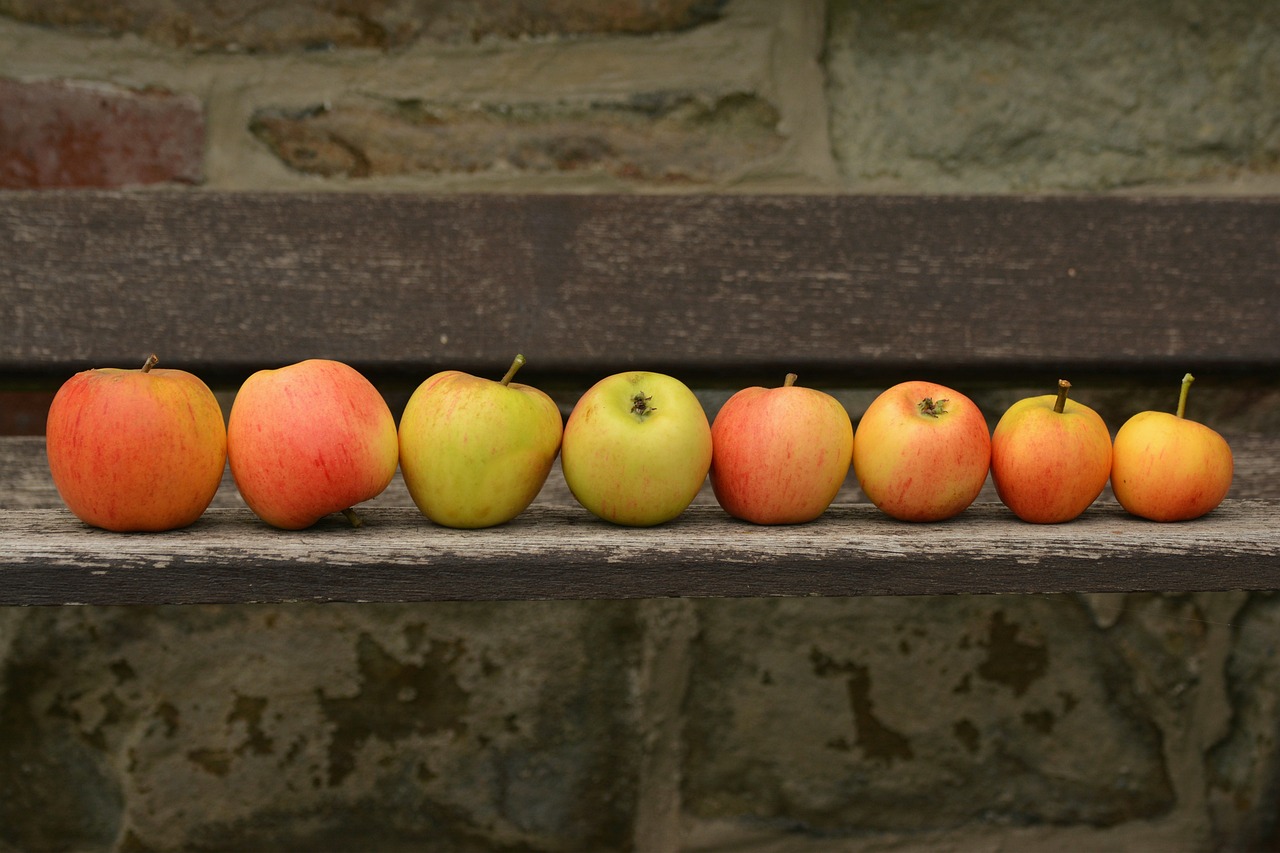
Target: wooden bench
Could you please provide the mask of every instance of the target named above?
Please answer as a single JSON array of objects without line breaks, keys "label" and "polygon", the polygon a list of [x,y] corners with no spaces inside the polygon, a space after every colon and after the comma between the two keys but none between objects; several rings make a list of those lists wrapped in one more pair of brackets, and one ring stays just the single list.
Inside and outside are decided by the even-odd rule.
[{"label": "wooden bench", "polygon": [[[1280,199],[759,196],[462,196],[51,192],[0,194],[0,389],[47,395],[77,369],[138,364],[150,351],[228,391],[253,370],[319,355],[347,361],[375,381],[397,410],[419,381],[444,367],[500,375],[517,349],[530,359],[520,378],[553,394],[566,412],[591,381],[618,370],[643,367],[676,375],[714,401],[747,384],[777,384],[789,370],[814,387],[852,389],[859,400],[902,378],[934,378],[966,392],[1010,386],[1048,389],[1060,375],[1073,380],[1084,403],[1093,388],[1160,387],[1171,408],[1182,372],[1197,373],[1196,396],[1214,387],[1280,404]],[[1276,411],[1258,425],[1226,434],[1236,453],[1236,482],[1226,504],[1200,521],[1161,525],[1129,517],[1107,496],[1075,523],[1049,527],[1020,523],[986,491],[978,504],[949,522],[915,526],[891,521],[862,500],[853,481],[824,518],[810,525],[768,529],[730,520],[706,492],[679,520],[656,529],[626,529],[597,521],[573,502],[556,471],[531,509],[509,525],[470,533],[437,528],[418,515],[399,482],[367,507],[365,527],[352,530],[340,517],[295,534],[258,523],[226,480],[213,506],[194,527],[161,535],[121,535],[88,529],[62,508],[48,475],[40,437],[0,438],[0,605],[729,596],[822,596],[1280,588],[1280,433]]]}]

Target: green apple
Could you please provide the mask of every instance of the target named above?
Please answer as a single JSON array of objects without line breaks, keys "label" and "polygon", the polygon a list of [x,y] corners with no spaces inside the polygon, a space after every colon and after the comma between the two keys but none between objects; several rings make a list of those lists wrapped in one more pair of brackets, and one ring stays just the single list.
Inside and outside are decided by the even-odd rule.
[{"label": "green apple", "polygon": [[234,400],[228,420],[228,456],[233,477],[245,502],[263,521],[283,529],[304,529],[329,513],[341,512],[358,527],[359,521],[351,507],[379,495],[394,477],[398,456],[396,425],[388,406],[376,388],[355,369],[343,363],[324,359],[310,359],[278,369],[257,371],[244,381]]},{"label": "green apple", "polygon": [[500,382],[453,370],[434,374],[417,388],[406,404],[399,427],[400,466],[408,491],[420,511],[434,523],[455,528],[482,528],[507,522],[528,507],[544,485],[560,446],[563,419],[551,398],[538,389],[510,381],[526,360],[519,354]]},{"label": "green apple", "polygon": [[812,521],[826,511],[846,479],[850,465],[854,434],[849,416],[840,402],[825,392],[795,385],[796,373],[787,374],[782,388],[749,387],[739,390],[724,403],[712,423],[713,455],[710,477],[716,499],[729,515],[759,524],[791,524]]},{"label": "green apple", "polygon": [[1134,515],[1156,521],[1177,521],[1197,518],[1216,508],[1227,495],[1233,476],[1233,457],[1227,441],[1213,429],[1185,418],[1187,396],[1194,377],[1188,373],[1183,379],[1176,413],[1149,411],[1137,413],[1121,427],[1115,436],[1111,475],[1112,491],[1123,508]]},{"label": "green apple", "polygon": [[885,390],[866,409],[855,432],[852,467],[865,494],[883,513],[903,521],[939,521],[959,514],[976,499],[988,475],[990,459],[990,435],[983,415],[973,400],[950,388],[928,381],[907,381]]},{"label": "green apple", "polygon": [[46,448],[52,478],[60,496],[74,515],[89,525],[113,531],[160,531],[189,526],[204,512],[218,489],[226,463],[227,438],[221,409],[210,389],[192,373],[173,369],[153,369],[157,358],[152,354],[141,369],[100,368],[79,372],[63,384],[52,401],[46,425]]},{"label": "green apple", "polygon": [[712,458],[712,439],[708,419],[697,397],[681,381],[660,373],[638,371],[612,375],[597,382],[579,399],[566,423],[561,452],[563,475],[573,495],[584,507],[602,519],[627,526],[651,526],[677,518],[692,501],[706,480]]},{"label": "green apple", "polygon": [[1002,502],[1022,520],[1035,523],[1059,523],[1075,519],[1096,500],[1105,487],[1110,474],[1112,446],[1109,430],[1100,416],[1092,409],[1068,398],[1069,382],[1060,379],[1058,394],[1037,396],[1015,402],[1001,417],[992,435],[991,475],[998,495]]}]

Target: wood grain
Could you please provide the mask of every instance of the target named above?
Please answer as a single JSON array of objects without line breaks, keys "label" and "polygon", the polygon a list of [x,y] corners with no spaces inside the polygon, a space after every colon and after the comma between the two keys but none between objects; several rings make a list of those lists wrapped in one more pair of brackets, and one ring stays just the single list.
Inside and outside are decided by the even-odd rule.
[{"label": "wood grain", "polygon": [[724,377],[792,370],[850,374],[916,367],[970,370],[1257,367],[1279,364],[1280,198],[765,196],[572,196],[44,192],[0,194],[0,375],[50,375],[90,366],[134,364],[154,349],[172,366],[242,372],[312,356],[336,357],[369,371],[400,369],[418,377],[443,366],[501,372],[517,348],[530,358],[529,374],[592,374],[637,367]]}]

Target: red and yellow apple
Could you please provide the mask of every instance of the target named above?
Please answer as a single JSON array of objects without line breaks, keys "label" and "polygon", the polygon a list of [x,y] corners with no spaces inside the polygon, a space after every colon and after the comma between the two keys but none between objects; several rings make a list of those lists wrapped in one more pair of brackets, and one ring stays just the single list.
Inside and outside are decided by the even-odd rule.
[{"label": "red and yellow apple", "polygon": [[655,372],[637,371],[612,375],[597,382],[579,399],[566,423],[561,448],[562,469],[567,484],[577,501],[598,517],[624,526],[650,526],[673,520],[685,510],[706,480],[712,457],[711,429],[701,403],[689,388],[675,378]]},{"label": "red and yellow apple", "polygon": [[1113,491],[1119,504],[1132,515],[1160,522],[1188,520],[1200,517],[1215,509],[1227,496],[1233,476],[1233,456],[1227,441],[1216,431],[1205,425],[1185,418],[1187,395],[1194,378],[1189,372],[1183,379],[1176,413],[1145,411],[1134,415],[1117,432],[1114,443],[1111,477]]},{"label": "red and yellow apple", "polygon": [[526,509],[544,485],[559,449],[563,422],[556,404],[542,390],[510,381],[526,360],[520,354],[500,382],[453,370],[436,373],[421,384],[410,397],[402,415],[399,430],[400,466],[408,491],[420,511],[434,523],[454,528],[482,528],[507,522]]},{"label": "red and yellow apple", "polygon": [[973,503],[987,478],[992,443],[984,417],[974,401],[953,389],[928,381],[907,381],[885,390],[868,406],[855,431],[852,466],[864,493],[881,511],[894,518],[909,521],[938,521],[957,515]]},{"label": "red and yellow apple", "polygon": [[796,374],[788,374],[781,388],[750,387],[738,391],[725,402],[712,422],[712,458],[710,478],[715,496],[723,509],[734,517],[760,524],[785,524],[809,522],[820,516],[833,501],[849,471],[853,444],[853,428],[847,412],[835,397],[818,390],[795,385]]},{"label": "red and yellow apple", "polygon": [[1060,379],[1058,393],[1027,398],[1014,403],[999,420],[992,435],[991,474],[999,498],[1021,520],[1036,523],[1059,523],[1075,519],[1096,500],[1105,487],[1111,471],[1112,442],[1107,425],[1094,410],[1067,397],[1071,383]]},{"label": "red and yellow apple", "polygon": [[162,531],[191,525],[204,512],[216,492],[226,464],[227,440],[222,412],[211,390],[192,373],[173,369],[155,369],[156,356],[151,355],[141,369],[100,368],[79,372],[62,385],[51,404],[46,425],[47,454],[54,485],[71,512],[87,524],[113,531]]},{"label": "red and yellow apple", "polygon": [[245,380],[234,399],[228,421],[228,455],[234,480],[247,505],[265,522],[282,529],[304,529],[329,513],[344,512],[353,523],[359,523],[351,508],[382,493],[393,477],[399,456],[395,421],[383,397],[363,375],[344,363],[323,359],[311,359],[277,369],[257,371]]}]

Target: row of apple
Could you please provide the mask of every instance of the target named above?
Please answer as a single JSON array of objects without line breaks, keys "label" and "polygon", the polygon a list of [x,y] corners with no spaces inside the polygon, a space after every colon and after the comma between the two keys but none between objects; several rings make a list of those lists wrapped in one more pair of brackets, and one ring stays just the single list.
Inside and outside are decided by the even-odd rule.
[{"label": "row of apple", "polygon": [[512,380],[525,359],[520,355],[500,382],[449,370],[425,380],[409,398],[398,426],[382,396],[363,375],[342,362],[316,359],[253,374],[242,384],[226,420],[209,387],[188,371],[157,368],[154,355],[139,369],[102,368],[78,373],[61,387],[50,408],[46,432],[49,466],[60,497],[87,524],[115,531],[163,531],[193,524],[212,501],[227,462],[244,502],[265,522],[283,529],[303,529],[340,510],[358,524],[352,507],[383,492],[400,466],[409,494],[426,518],[446,527],[477,528],[501,524],[521,513],[540,492],[558,454],[567,485],[578,502],[601,519],[628,526],[651,526],[676,518],[691,502],[709,475],[716,499],[729,515],[760,524],[802,524],[825,513],[852,468],[864,493],[882,512],[901,520],[923,522],[955,517],[975,500],[989,473],[1001,501],[1024,521],[1043,523],[1067,522],[1085,512],[1110,481],[1118,503],[1135,515],[1159,521],[1190,519],[1208,513],[1224,499],[1232,479],[1232,452],[1218,432],[1183,417],[1191,375],[1184,378],[1176,414],[1142,411],[1112,435],[1096,411],[1068,397],[1069,382],[1061,381],[1057,393],[1020,400],[1002,415],[993,433],[973,400],[952,389],[924,381],[904,382],[878,395],[855,429],[843,405],[826,392],[796,385],[794,373],[779,388],[745,388],[728,399],[711,424],[696,396],[678,378],[638,370],[602,378],[579,399],[566,422],[548,394]]}]

